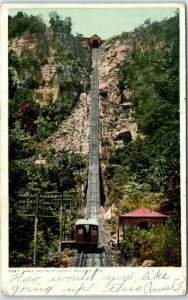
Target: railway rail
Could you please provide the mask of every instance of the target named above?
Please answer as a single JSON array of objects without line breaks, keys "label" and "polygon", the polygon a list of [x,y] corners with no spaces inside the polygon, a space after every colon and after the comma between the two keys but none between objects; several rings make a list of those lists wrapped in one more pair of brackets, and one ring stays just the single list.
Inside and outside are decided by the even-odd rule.
[{"label": "railway rail", "polygon": [[104,251],[97,253],[92,252],[94,253],[87,252],[87,250],[77,253],[76,261],[75,266],[78,267],[97,267],[95,266],[105,267],[109,266],[108,256],[107,255],[105,251]]}]

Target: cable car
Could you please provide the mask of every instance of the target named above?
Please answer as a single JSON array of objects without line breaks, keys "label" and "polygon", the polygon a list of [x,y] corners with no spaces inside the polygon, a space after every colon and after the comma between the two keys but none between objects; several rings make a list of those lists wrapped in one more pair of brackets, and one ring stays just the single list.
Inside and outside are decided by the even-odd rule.
[{"label": "cable car", "polygon": [[76,222],[76,236],[75,241],[78,248],[92,248],[90,247],[96,248],[98,245],[98,229],[99,225],[97,220],[95,219],[90,218],[86,219],[78,219]]}]

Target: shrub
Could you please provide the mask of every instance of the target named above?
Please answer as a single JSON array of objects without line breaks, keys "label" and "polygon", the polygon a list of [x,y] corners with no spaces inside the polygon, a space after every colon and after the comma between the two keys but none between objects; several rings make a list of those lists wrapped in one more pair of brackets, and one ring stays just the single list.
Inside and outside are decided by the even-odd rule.
[{"label": "shrub", "polygon": [[176,231],[173,224],[171,220],[164,225],[162,224],[155,226],[151,225],[149,230],[147,230],[130,227],[127,228],[124,242],[121,246],[123,255],[125,260],[134,258],[138,258],[142,264],[144,260],[155,260],[155,266],[164,266],[168,265],[168,257],[176,242]]}]

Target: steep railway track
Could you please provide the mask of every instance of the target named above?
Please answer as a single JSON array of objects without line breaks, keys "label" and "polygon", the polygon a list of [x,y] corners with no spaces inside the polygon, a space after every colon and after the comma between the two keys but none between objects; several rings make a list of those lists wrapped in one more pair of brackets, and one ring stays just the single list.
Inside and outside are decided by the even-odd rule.
[{"label": "steep railway track", "polygon": [[100,186],[99,163],[99,116],[98,111],[99,107],[98,98],[99,94],[98,89],[99,89],[98,84],[99,79],[98,76],[98,49],[93,47],[92,52],[92,65],[91,88],[91,95],[92,99],[91,104],[90,139],[89,165],[88,176],[87,204],[87,218],[97,219],[99,226],[98,248],[96,252],[90,252],[86,249],[80,253],[77,253],[77,256],[75,265],[78,267],[92,267],[101,266],[99,267],[109,266],[109,262],[107,254],[105,240],[104,238],[102,224],[100,218],[100,208],[101,204],[100,193]]},{"label": "steep railway track", "polygon": [[89,163],[88,180],[87,203],[87,218],[94,218],[98,220],[99,216],[100,202],[100,189],[99,166],[99,128],[98,105],[98,49],[94,48],[92,50],[92,65],[93,71],[92,69],[91,86],[91,95],[92,99],[91,104],[91,109],[90,132],[90,142]]},{"label": "steep railway track", "polygon": [[77,253],[76,262],[76,267],[97,267],[95,266],[105,267],[109,266],[109,263],[107,255],[105,251],[103,250],[102,252],[98,253],[93,252],[91,253],[87,252],[87,250]]}]

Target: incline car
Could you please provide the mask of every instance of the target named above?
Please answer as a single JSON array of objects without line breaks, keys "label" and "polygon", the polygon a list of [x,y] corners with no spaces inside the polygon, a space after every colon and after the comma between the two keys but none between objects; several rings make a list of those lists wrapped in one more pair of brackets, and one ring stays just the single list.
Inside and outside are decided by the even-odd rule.
[{"label": "incline car", "polygon": [[89,219],[78,219],[76,222],[76,236],[75,241],[78,249],[79,248],[84,248],[88,249],[91,248],[97,248],[98,244],[98,229],[99,225],[97,220],[95,219],[87,218]]}]

